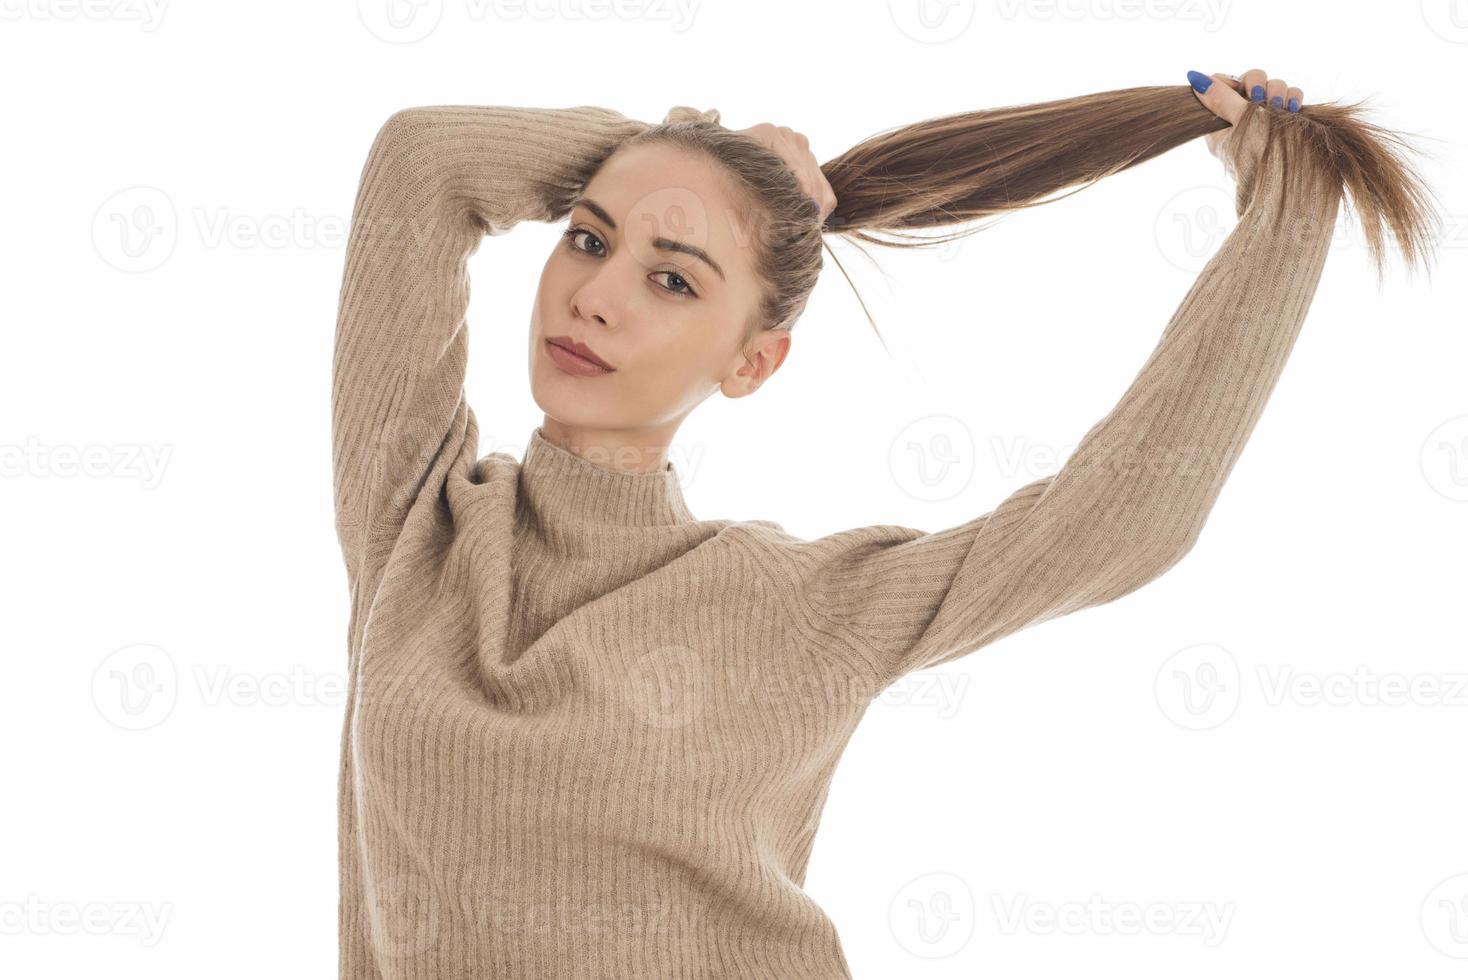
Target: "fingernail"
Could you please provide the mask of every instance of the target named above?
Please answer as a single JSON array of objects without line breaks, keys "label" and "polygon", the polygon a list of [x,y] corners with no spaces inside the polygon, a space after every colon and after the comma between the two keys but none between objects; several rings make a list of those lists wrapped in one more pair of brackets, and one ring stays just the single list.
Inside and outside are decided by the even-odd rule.
[{"label": "fingernail", "polygon": [[1300,101],[1296,98],[1290,98],[1288,104],[1288,110],[1291,112],[1298,112],[1300,109]]},{"label": "fingernail", "polygon": [[1261,102],[1264,100],[1265,88],[1260,85],[1255,85],[1251,91],[1251,97],[1252,101]]},{"label": "fingernail", "polygon": [[1280,96],[1276,96],[1271,99],[1271,105],[1276,108],[1283,108],[1283,97]]},{"label": "fingernail", "polygon": [[1195,71],[1191,70],[1187,72],[1187,77],[1191,85],[1197,92],[1202,93],[1206,92],[1211,85],[1213,80],[1208,75]]}]

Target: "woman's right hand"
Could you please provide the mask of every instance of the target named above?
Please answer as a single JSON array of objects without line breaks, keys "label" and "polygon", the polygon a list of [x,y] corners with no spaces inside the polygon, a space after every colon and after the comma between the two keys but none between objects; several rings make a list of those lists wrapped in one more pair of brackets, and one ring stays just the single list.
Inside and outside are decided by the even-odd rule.
[{"label": "woman's right hand", "polygon": [[766,123],[759,123],[754,126],[735,131],[750,136],[780,156],[796,175],[807,194],[815,200],[821,210],[819,216],[822,224],[837,205],[836,196],[810,149],[807,136],[790,128]]},{"label": "woman's right hand", "polygon": [[1269,77],[1265,70],[1256,68],[1246,71],[1238,80],[1222,73],[1214,73],[1207,77],[1213,81],[1203,93],[1197,91],[1197,81],[1192,78],[1195,97],[1212,112],[1229,123],[1230,127],[1208,133],[1205,139],[1208,149],[1217,157],[1223,158],[1221,150],[1250,102],[1260,102],[1269,107],[1298,113],[1303,100],[1303,90],[1296,86],[1290,86],[1282,79]]}]

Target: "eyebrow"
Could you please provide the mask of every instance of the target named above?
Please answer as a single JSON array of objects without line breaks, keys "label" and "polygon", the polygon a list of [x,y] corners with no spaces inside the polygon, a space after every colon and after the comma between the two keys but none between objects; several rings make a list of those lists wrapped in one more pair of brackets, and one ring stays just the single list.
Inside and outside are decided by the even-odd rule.
[{"label": "eyebrow", "polygon": [[[655,237],[652,241],[652,246],[660,251],[679,252],[687,254],[702,261],[711,267],[721,278],[726,280],[725,273],[719,265],[707,252],[695,246],[664,237]],[[572,207],[584,207],[615,231],[617,227],[616,223],[607,211],[594,201],[588,198],[580,197],[573,202]]]}]

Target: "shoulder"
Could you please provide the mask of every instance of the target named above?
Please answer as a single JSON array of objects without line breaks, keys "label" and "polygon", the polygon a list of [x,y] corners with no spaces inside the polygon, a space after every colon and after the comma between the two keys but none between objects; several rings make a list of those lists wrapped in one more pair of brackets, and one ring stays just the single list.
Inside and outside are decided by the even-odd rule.
[{"label": "shoulder", "polygon": [[730,547],[742,555],[767,591],[793,607],[811,584],[838,565],[928,536],[921,530],[897,524],[883,524],[854,527],[807,539],[789,532],[780,523],[764,520],[730,521],[717,535]]},{"label": "shoulder", "polygon": [[854,527],[811,538],[801,537],[790,532],[777,522],[760,520],[731,522],[723,533],[731,536],[736,543],[749,550],[760,560],[774,563],[779,566],[798,566],[804,562],[816,562],[850,551],[902,543],[924,535],[928,532],[898,524],[879,524]]},{"label": "shoulder", "polygon": [[807,658],[824,658],[876,692],[884,686],[886,664],[872,647],[862,630],[864,591],[847,589],[847,583],[861,578],[871,557],[902,553],[902,546],[929,536],[920,530],[896,524],[860,526],[806,539],[789,531],[777,522],[762,520],[732,521],[717,534],[727,550],[744,568],[744,573],[769,609],[779,615],[788,631],[787,637]]}]

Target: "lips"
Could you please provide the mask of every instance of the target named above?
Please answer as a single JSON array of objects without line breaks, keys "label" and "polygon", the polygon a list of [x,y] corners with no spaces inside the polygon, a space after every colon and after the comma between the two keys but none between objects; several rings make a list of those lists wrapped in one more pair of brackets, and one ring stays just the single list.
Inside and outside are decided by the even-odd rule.
[{"label": "lips", "polygon": [[566,336],[548,337],[548,342],[574,354],[594,365],[607,371],[614,370],[612,366],[596,354],[596,352],[583,343]]},{"label": "lips", "polygon": [[611,368],[604,366],[604,362],[592,352],[589,357],[579,352],[590,349],[570,341],[566,338],[548,338],[545,342],[546,355],[554,365],[567,374],[583,378],[591,378],[604,376],[613,372]]}]

